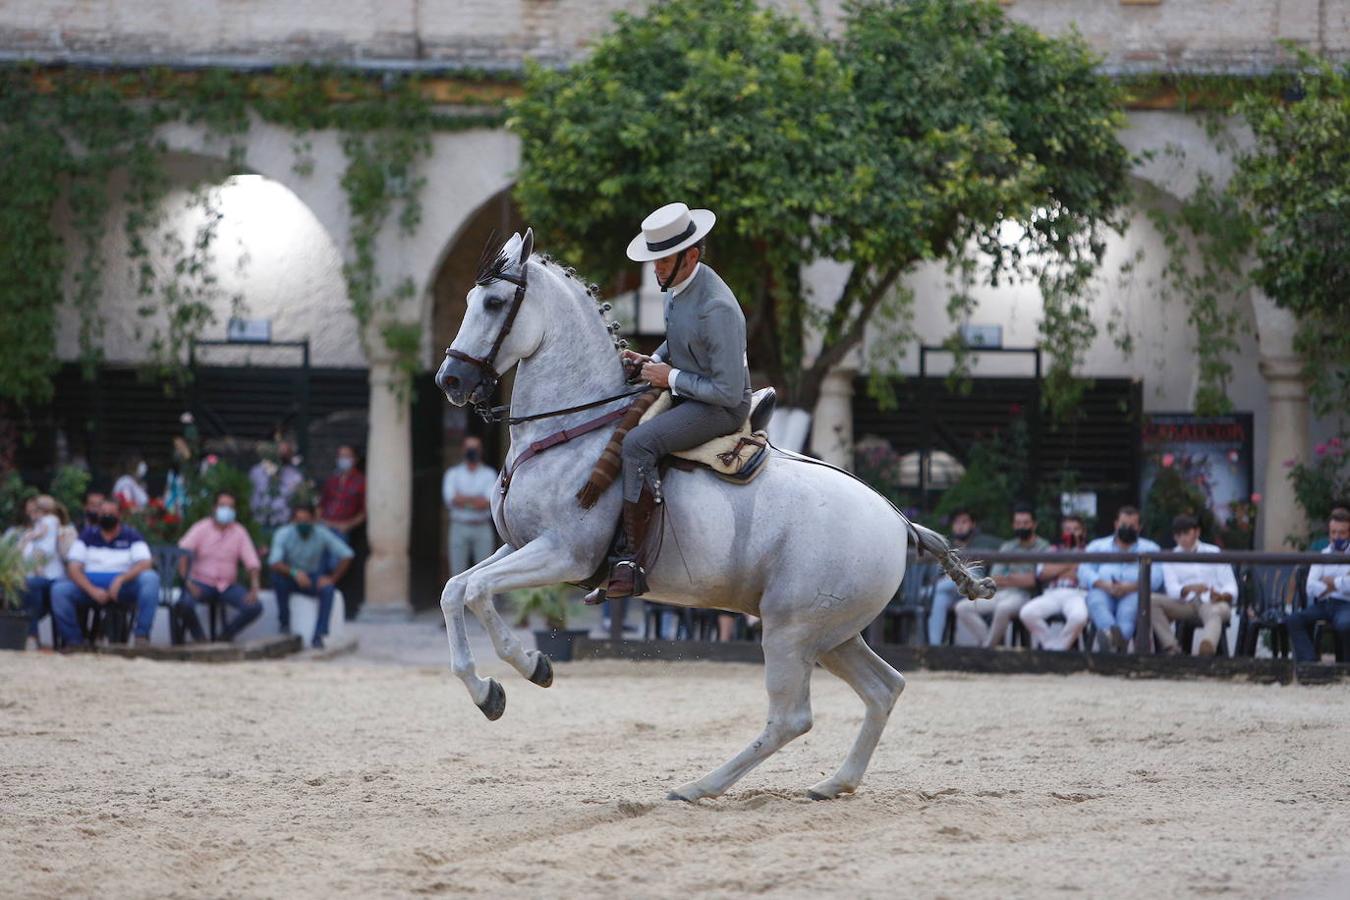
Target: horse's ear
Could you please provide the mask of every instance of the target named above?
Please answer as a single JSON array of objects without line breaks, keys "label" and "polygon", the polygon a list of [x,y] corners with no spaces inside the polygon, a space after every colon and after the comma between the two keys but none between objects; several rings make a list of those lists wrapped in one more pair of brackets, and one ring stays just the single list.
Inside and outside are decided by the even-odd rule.
[{"label": "horse's ear", "polygon": [[527,229],[521,244],[521,250],[519,258],[519,262],[522,266],[527,262],[533,251],[534,238],[532,228]]}]

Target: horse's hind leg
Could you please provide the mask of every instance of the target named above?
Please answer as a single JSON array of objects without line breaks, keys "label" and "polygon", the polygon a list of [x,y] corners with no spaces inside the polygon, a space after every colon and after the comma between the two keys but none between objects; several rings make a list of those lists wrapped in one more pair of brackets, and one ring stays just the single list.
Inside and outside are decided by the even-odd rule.
[{"label": "horse's hind leg", "polygon": [[813,786],[808,792],[814,799],[829,799],[857,790],[891,713],[904,688],[904,678],[873,651],[858,635],[820,657],[823,666],[853,688],[865,704],[865,717],[859,733],[843,764],[833,776]]},{"label": "horse's hind leg", "polygon": [[812,723],[809,690],[810,678],[815,661],[813,653],[808,654],[807,638],[787,639],[766,627],[763,649],[765,660],[765,678],[769,699],[768,717],[764,729],[752,743],[725,764],[702,778],[674,790],[668,795],[669,799],[691,801],[720,795],[752,769],[789,742],[810,730]]}]

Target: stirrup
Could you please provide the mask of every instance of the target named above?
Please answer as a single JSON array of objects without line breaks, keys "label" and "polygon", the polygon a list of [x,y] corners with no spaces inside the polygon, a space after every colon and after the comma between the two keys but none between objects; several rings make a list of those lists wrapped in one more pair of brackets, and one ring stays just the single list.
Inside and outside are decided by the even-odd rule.
[{"label": "stirrup", "polygon": [[[608,599],[622,599],[641,596],[647,592],[646,572],[636,560],[624,559],[614,564],[612,568],[609,581],[603,589]],[[625,593],[616,593],[611,589],[620,571],[625,568],[632,568],[632,587],[630,591]]]}]

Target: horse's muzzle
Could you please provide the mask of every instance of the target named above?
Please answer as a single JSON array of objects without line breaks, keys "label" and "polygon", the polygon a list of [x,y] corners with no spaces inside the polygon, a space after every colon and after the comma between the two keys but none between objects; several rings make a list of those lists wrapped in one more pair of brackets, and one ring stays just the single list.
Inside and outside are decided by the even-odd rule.
[{"label": "horse's muzzle", "polygon": [[435,378],[435,383],[445,394],[450,403],[457,406],[463,406],[470,402],[481,386],[482,374],[477,368],[464,361],[448,356],[442,363]]}]

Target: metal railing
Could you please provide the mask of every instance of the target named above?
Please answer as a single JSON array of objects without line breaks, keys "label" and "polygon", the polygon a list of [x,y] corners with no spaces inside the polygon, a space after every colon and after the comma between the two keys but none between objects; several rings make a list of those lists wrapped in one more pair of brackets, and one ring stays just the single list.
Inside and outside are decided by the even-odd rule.
[{"label": "metal railing", "polygon": [[[1137,582],[1140,587],[1151,584],[1151,572],[1153,564],[1172,563],[1221,563],[1255,566],[1267,565],[1298,566],[1323,564],[1350,565],[1350,553],[1238,551],[1221,550],[1216,553],[1204,553],[1169,551],[1143,552],[1055,551],[1008,551],[963,549],[956,552],[965,562],[983,564],[1006,563],[1136,563],[1138,568]],[[1134,642],[1135,653],[1150,653],[1154,652],[1151,619],[1151,590],[1140,590]]]}]

